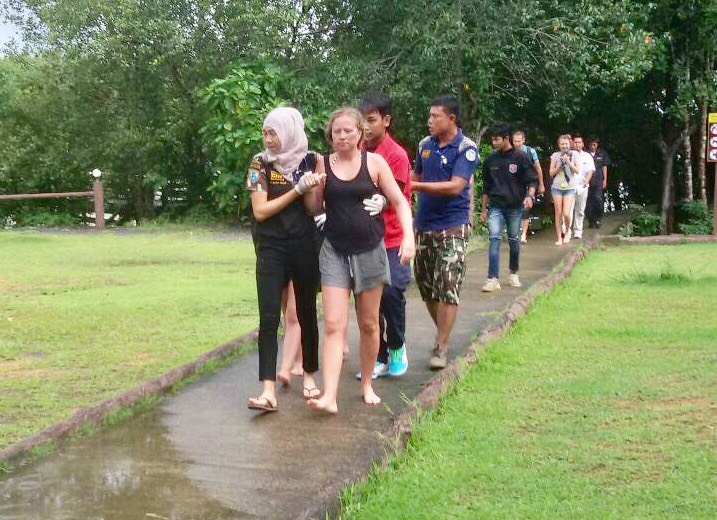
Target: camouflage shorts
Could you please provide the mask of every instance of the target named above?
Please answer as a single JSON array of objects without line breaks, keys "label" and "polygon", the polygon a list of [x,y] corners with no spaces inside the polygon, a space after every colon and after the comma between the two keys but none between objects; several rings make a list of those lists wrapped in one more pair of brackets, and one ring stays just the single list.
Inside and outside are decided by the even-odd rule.
[{"label": "camouflage shorts", "polygon": [[458,305],[460,289],[465,273],[465,259],[468,240],[469,227],[465,225],[440,231],[416,232],[416,253],[414,261],[414,272],[416,283],[423,301],[438,301]]}]

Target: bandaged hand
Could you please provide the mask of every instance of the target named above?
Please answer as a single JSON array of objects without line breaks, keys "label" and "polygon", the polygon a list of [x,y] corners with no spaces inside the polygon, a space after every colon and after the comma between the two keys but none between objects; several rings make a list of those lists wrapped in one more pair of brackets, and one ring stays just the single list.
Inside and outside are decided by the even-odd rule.
[{"label": "bandaged hand", "polygon": [[324,225],[326,221],[326,213],[321,213],[314,216],[314,221],[316,226],[318,230],[323,230]]},{"label": "bandaged hand", "polygon": [[368,212],[370,216],[375,216],[381,213],[387,204],[387,198],[380,194],[374,194],[371,198],[363,199],[364,209]]}]

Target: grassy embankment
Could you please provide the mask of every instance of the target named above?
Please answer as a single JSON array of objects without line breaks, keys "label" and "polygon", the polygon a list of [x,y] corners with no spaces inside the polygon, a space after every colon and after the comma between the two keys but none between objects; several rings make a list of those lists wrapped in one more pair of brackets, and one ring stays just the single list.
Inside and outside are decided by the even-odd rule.
[{"label": "grassy embankment", "polygon": [[217,346],[252,330],[257,324],[253,247],[250,240],[225,237],[219,240],[208,233],[129,234],[103,233],[54,234],[31,232],[1,232],[0,237],[0,450],[63,418],[77,408],[89,406],[191,360]]},{"label": "grassy embankment", "polygon": [[717,509],[717,293],[717,245],[686,245],[678,246],[630,246],[595,252],[576,268],[572,277],[538,302],[507,337],[490,344],[488,350],[443,399],[438,409],[422,416],[406,450],[362,484],[345,491],[342,518],[443,519],[599,518],[712,519]]}]

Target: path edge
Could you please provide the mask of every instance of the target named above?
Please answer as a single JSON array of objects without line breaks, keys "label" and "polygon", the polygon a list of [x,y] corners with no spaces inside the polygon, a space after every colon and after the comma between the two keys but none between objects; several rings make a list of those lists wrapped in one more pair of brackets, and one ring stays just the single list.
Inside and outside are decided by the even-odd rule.
[{"label": "path edge", "polygon": [[78,409],[66,418],[49,426],[37,433],[5,448],[0,451],[0,463],[21,464],[24,459],[31,458],[33,450],[49,443],[58,443],[63,442],[89,424],[99,424],[111,413],[121,408],[131,407],[147,397],[165,395],[177,384],[198,373],[211,362],[223,360],[231,356],[243,347],[257,341],[258,329],[250,332],[232,340],[198,356],[193,360],[105,400],[96,405]]}]

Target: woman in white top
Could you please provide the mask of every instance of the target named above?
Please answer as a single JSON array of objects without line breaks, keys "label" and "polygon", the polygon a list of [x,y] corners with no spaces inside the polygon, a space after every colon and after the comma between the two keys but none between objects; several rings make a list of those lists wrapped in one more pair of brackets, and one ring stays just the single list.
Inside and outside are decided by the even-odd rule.
[{"label": "woman in white top", "polygon": [[554,209],[554,220],[557,239],[555,245],[561,245],[570,241],[570,234],[571,216],[576,190],[576,175],[579,171],[577,154],[571,150],[571,139],[569,135],[565,134],[558,137],[558,146],[559,150],[551,155],[550,174],[552,181],[551,191]]}]

